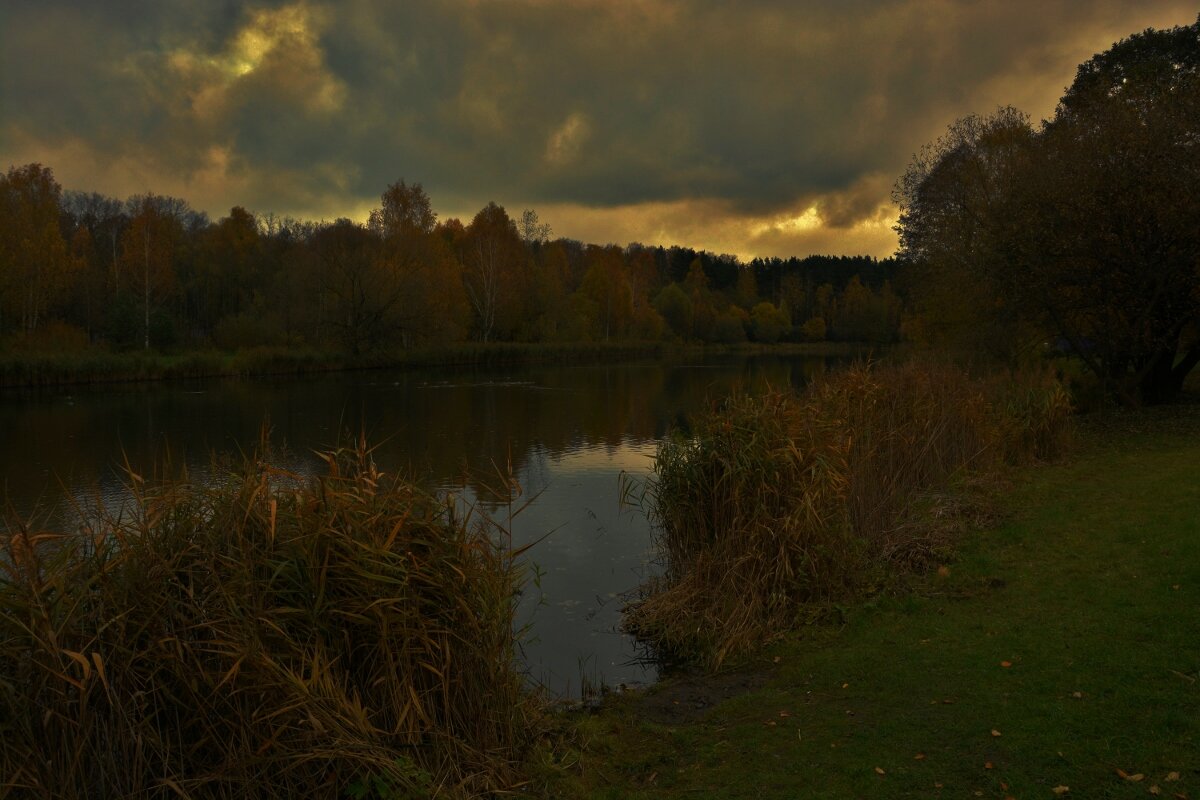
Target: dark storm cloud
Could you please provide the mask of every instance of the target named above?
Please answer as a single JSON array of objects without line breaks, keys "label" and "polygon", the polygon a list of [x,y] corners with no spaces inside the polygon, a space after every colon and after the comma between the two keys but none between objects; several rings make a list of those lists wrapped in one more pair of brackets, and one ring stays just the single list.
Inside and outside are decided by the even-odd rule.
[{"label": "dark storm cloud", "polygon": [[996,3],[929,0],[728,3],[703,0],[467,0],[234,3],[71,2],[5,3],[0,108],[0,160],[39,158],[55,166],[65,183],[108,191],[171,190],[216,213],[233,205],[325,215],[358,213],[397,177],[423,182],[439,206],[465,210],[492,200],[557,209],[578,228],[603,237],[720,234],[694,244],[738,250],[816,247],[865,229],[870,248],[885,249],[887,191],[913,152],[956,117],[1010,102],[1046,116],[1080,60],[1143,27],[1191,23],[1195,9],[1175,0],[1070,2],[1050,0]]}]

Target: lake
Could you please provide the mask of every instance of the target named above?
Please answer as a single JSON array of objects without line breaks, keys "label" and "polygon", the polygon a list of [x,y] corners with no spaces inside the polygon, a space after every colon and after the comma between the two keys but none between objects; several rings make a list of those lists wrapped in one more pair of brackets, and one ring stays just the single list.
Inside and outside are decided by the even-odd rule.
[{"label": "lake", "polygon": [[519,503],[535,498],[511,523],[515,546],[546,537],[530,550],[530,578],[521,597],[518,622],[529,627],[522,649],[529,675],[560,697],[578,696],[583,686],[648,683],[656,677],[634,640],[618,631],[622,598],[656,570],[650,527],[641,511],[620,507],[620,475],[647,476],[660,438],[708,404],[733,392],[803,384],[830,365],[827,358],[759,355],[575,366],[558,364],[495,368],[459,368],[333,373],[307,378],[222,380],[197,383],[122,385],[0,392],[0,473],[7,502],[18,514],[61,525],[70,518],[71,502],[118,504],[125,498],[122,459],[145,474],[165,457],[202,477],[214,451],[252,450],[266,421],[284,466],[309,475],[322,469],[312,450],[327,448],[347,433],[365,432],[380,469],[401,472],[432,487],[453,491],[502,519],[508,513],[488,489],[509,468],[523,489]]}]

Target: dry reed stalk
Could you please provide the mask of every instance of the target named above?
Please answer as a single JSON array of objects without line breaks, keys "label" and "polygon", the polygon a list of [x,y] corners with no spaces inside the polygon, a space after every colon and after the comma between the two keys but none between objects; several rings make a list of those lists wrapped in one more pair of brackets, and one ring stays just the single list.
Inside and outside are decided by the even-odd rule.
[{"label": "dry reed stalk", "polygon": [[941,501],[952,487],[995,474],[1001,462],[1053,456],[1066,444],[1070,408],[1062,388],[1045,376],[978,380],[960,368],[931,361],[894,365],[858,364],[813,384],[801,395],[773,392],[759,398],[733,397],[698,420],[692,437],[675,437],[661,445],[644,498],[666,566],[665,575],[647,585],[627,613],[626,626],[668,655],[719,665],[724,659],[794,627],[813,605],[855,596],[900,571],[918,569],[946,549],[948,525],[933,516],[953,505]]},{"label": "dry reed stalk", "polygon": [[365,446],[327,453],[328,475],[306,482],[253,459],[215,487],[135,481],[136,514],[101,518],[91,536],[58,536],[53,542],[17,527],[0,544],[0,795],[40,797],[248,797],[341,796],[352,786],[403,796],[473,796],[511,788],[519,779],[516,767],[537,715],[516,668],[512,624],[519,570],[486,521],[460,512],[453,503],[376,469]]}]

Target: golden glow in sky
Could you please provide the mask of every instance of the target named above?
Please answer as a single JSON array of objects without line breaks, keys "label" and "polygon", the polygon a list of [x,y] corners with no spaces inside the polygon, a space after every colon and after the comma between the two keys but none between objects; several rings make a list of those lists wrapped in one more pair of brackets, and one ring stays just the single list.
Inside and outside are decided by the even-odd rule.
[{"label": "golden glow in sky", "polygon": [[746,257],[827,254],[891,255],[896,246],[891,188],[917,150],[959,117],[1012,104],[1039,118],[1048,117],[1079,63],[1131,32],[1193,23],[1195,4],[1184,0],[1017,0],[991,4],[957,0],[897,0],[887,3],[713,3],[700,0],[388,0],[186,3],[110,0],[102,5],[46,0],[6,8],[0,40],[0,166],[38,162],[51,166],[63,186],[121,197],[148,191],[178,196],[217,218],[234,206],[309,219],[364,218],[388,184],[400,179],[423,184],[440,216],[468,219],[491,200],[517,215],[533,207],[557,235],[602,244],[676,244]]}]

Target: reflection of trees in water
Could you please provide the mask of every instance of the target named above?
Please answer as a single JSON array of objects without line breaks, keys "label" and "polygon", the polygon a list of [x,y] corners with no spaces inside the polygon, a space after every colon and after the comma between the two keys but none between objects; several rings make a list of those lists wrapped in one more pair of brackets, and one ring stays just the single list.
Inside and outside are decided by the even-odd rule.
[{"label": "reflection of trees in water", "polygon": [[329,448],[343,435],[365,432],[381,468],[440,485],[458,484],[466,474],[469,486],[480,498],[506,469],[535,485],[547,470],[545,459],[584,449],[602,448],[611,453],[624,443],[654,440],[698,410],[732,392],[802,384],[826,367],[822,358],[755,357],[713,363],[600,365],[583,367],[536,365],[506,370],[437,370],[396,373],[361,373],[275,381],[219,381],[200,386],[106,387],[65,394],[15,395],[0,398],[0,458],[7,494],[19,512],[62,495],[59,480],[71,495],[116,491],[124,454],[135,469],[145,472],[167,457],[194,470],[208,465],[212,451],[253,450],[265,419],[271,426],[273,443],[284,446],[290,468],[302,470],[317,463],[312,451]]}]

